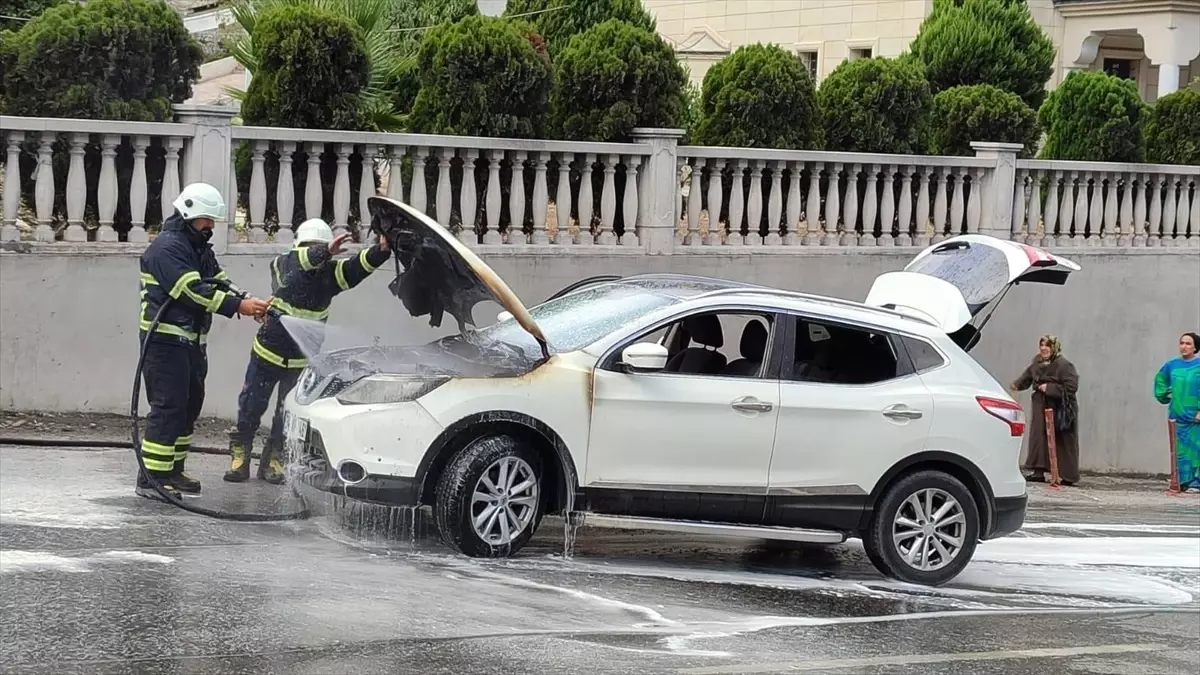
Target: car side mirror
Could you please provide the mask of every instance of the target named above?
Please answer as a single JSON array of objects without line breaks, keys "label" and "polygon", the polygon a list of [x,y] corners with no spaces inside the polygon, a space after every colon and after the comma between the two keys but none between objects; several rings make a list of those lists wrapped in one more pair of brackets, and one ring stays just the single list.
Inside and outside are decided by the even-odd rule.
[{"label": "car side mirror", "polygon": [[501,311],[497,316],[497,322],[503,322],[508,320],[513,319],[513,315],[507,311]]},{"label": "car side mirror", "polygon": [[646,342],[640,342],[626,347],[622,352],[622,359],[621,364],[628,373],[649,373],[662,371],[666,367],[668,358],[668,351],[666,347],[658,343]]}]

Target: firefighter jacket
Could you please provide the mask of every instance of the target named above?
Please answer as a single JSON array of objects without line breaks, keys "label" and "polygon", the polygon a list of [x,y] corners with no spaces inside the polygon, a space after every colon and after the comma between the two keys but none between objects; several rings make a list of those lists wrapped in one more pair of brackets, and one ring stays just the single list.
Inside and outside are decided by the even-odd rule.
[{"label": "firefighter jacket", "polygon": [[164,304],[170,299],[174,301],[166,311],[155,333],[155,338],[202,344],[206,342],[214,312],[231,318],[236,315],[241,299],[204,281],[208,279],[228,279],[219,265],[206,236],[176,212],[164,222],[162,231],[146,249],[140,259],[141,281],[141,307],[140,330],[145,333]]},{"label": "firefighter jacket", "polygon": [[[298,246],[275,258],[271,264],[272,296],[271,305],[285,315],[324,323],[328,319],[330,305],[335,296],[358,285],[390,257],[390,252],[377,245],[365,249],[350,258],[333,260],[325,243],[306,246]],[[256,335],[253,345],[253,352],[267,362],[289,369],[307,367],[307,361],[302,352],[288,333],[280,318],[268,316]]]}]

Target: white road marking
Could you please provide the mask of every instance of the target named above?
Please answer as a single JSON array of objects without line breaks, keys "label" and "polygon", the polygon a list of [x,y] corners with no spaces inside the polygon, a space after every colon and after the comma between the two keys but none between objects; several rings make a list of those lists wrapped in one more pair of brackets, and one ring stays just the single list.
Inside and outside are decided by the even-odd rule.
[{"label": "white road marking", "polygon": [[1128,532],[1162,534],[1200,535],[1200,527],[1185,525],[1155,525],[1121,524],[1073,523],[1027,523],[1023,523],[1022,530],[1063,530],[1086,531],[1115,532]]},{"label": "white road marking", "polygon": [[721,666],[680,669],[678,673],[690,675],[717,675],[753,673],[808,672],[820,670],[895,666],[1020,659],[1055,658],[1098,655],[1124,654],[1168,650],[1169,646],[1162,644],[1117,644],[1086,647],[1058,648],[1048,648],[979,652],[902,655],[878,657],[808,661],[799,663],[749,664],[734,666]]}]

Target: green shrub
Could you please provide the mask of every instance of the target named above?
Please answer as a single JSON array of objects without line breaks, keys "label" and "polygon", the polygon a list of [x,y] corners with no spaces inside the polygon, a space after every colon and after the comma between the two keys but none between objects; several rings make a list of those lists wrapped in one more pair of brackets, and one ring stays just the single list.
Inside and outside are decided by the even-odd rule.
[{"label": "green shrub", "polygon": [[347,18],[312,5],[280,5],[263,12],[259,17],[252,37],[259,59],[258,67],[244,98],[242,114],[245,125],[329,129],[360,129],[359,99],[370,77],[368,57],[359,31]]},{"label": "green shrub", "polygon": [[911,51],[923,64],[934,93],[962,85],[988,84],[1016,94],[1032,107],[1037,108],[1046,96],[1045,85],[1053,73],[1054,49],[1050,39],[1032,16],[1026,3],[1009,0],[942,0],[925,20],[910,47]]},{"label": "green shrub", "polygon": [[1151,108],[1144,132],[1146,161],[1155,163],[1200,165],[1200,91],[1184,89],[1160,98]]},{"label": "green shrub", "polygon": [[912,60],[873,58],[844,61],[823,81],[817,96],[826,148],[830,150],[906,154],[920,154],[927,148],[928,123],[932,101],[929,84],[924,78],[919,64]]},{"label": "green shrub", "polygon": [[1073,72],[1047,98],[1038,113],[1039,124],[1047,135],[1040,156],[1047,159],[1125,162],[1142,161],[1141,134],[1148,112],[1133,81],[1098,72]]},{"label": "green shrub", "polygon": [[534,43],[540,41],[527,23],[476,15],[431,29],[422,42],[418,57],[420,85],[409,120],[410,128],[419,133],[527,138],[541,137],[545,131],[548,103],[553,77],[548,57],[536,49]]},{"label": "green shrub", "polygon": [[179,15],[164,3],[151,0],[91,0],[85,4],[65,3],[52,8],[30,21],[19,32],[6,34],[0,59],[0,107],[6,114],[30,116],[152,121],[169,121],[173,114],[171,105],[189,99],[204,54],[185,28]]},{"label": "green shrub", "polygon": [[651,32],[657,32],[655,19],[643,6],[641,0],[509,0],[506,10],[506,17],[537,12],[541,13],[527,18],[534,23],[537,32],[544,37],[552,54],[556,54],[567,47],[572,37],[610,19],[616,19]]},{"label": "green shrub", "polygon": [[[391,31],[390,24],[393,0],[235,0],[232,6],[232,13],[243,34],[232,46],[231,52],[253,77],[257,77],[261,58],[260,45],[249,37],[255,34],[260,17],[276,9],[300,7],[315,8],[348,20],[358,30],[362,47],[366,52],[369,66],[367,84],[362,88],[357,105],[359,121],[363,128],[381,131],[401,131],[403,126],[403,120],[393,107],[393,97],[387,86],[395,80],[407,54],[402,48],[405,38],[412,34]],[[238,92],[234,95],[244,101],[246,93]]]},{"label": "green shrub", "polygon": [[19,31],[27,22],[20,19],[31,19],[38,16],[48,9],[63,3],[68,0],[5,0],[0,6],[0,13],[12,18],[0,18],[0,34],[6,30]]},{"label": "green shrub", "polygon": [[[179,16],[163,3],[150,0],[92,0],[83,5],[73,2],[49,3],[26,0],[3,12],[35,18],[20,25],[20,31],[0,33],[0,113],[25,116],[145,121],[170,121],[173,117],[172,105],[189,99],[203,56],[201,48],[185,29]],[[66,185],[69,173],[68,137],[63,133],[52,146],[55,195],[53,218],[58,226],[64,225]],[[162,220],[158,205],[165,163],[163,147],[155,145],[148,149],[146,163],[148,191],[146,222],[152,227]],[[98,216],[96,187],[101,166],[100,145],[91,143],[84,146],[85,224],[94,230]],[[32,203],[37,164],[37,141],[29,133],[20,158],[22,199]],[[117,147],[115,162],[118,184],[129,185],[134,163],[132,146],[126,141]],[[119,190],[113,226],[123,235],[132,221],[128,190]],[[37,16],[38,8],[51,4],[56,4]]]},{"label": "green shrub", "polygon": [[[361,129],[366,126],[360,107],[363,92],[370,79],[370,66],[361,31],[347,16],[310,4],[275,4],[256,15],[252,39],[258,59],[256,72],[243,99],[242,116],[244,125],[315,129]],[[337,167],[335,149],[329,146],[319,166],[324,197],[322,214],[306,214],[304,195],[307,171],[305,148],[299,147],[293,159],[293,183],[295,190],[293,225],[309,217],[333,218],[332,197]],[[267,185],[267,221],[276,222],[275,187],[279,170],[278,155],[272,152],[267,155],[264,166]],[[252,169],[249,143],[237,149],[236,168],[242,204],[246,205]],[[355,154],[350,162],[351,215],[357,217],[361,159]]]},{"label": "green shrub", "polygon": [[1022,143],[1025,147],[1021,154],[1027,157],[1034,153],[1038,139],[1037,114],[1018,96],[990,85],[955,86],[937,94],[933,100],[930,150],[933,154],[971,156],[975,154],[970,145],[971,141]]},{"label": "green shrub", "polygon": [[809,149],[815,147],[819,137],[815,87],[808,71],[797,56],[776,45],[755,44],[741,47],[709,69],[704,79],[701,98],[702,114],[698,136],[701,144],[721,146]]},{"label": "green shrub", "polygon": [[658,34],[615,19],[596,25],[575,36],[557,58],[557,85],[552,96],[552,127],[563,139],[595,141],[628,141],[633,127],[678,127],[684,119],[683,91],[687,78],[672,49]]},{"label": "green shrub", "polygon": [[686,132],[680,143],[686,145],[692,145],[699,144],[700,132],[700,126],[702,119],[702,89],[689,79],[684,86],[683,94],[684,102],[684,116],[682,125]]}]

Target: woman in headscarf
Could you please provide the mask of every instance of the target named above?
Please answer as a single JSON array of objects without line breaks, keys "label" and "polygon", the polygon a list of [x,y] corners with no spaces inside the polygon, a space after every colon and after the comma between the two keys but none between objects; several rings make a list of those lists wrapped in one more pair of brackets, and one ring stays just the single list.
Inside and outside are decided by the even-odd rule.
[{"label": "woman in headscarf", "polygon": [[1197,354],[1197,348],[1200,344],[1200,335],[1192,332],[1181,335],[1178,345],[1180,356],[1165,363],[1155,377],[1154,390],[1155,398],[1161,403],[1169,405],[1168,411],[1169,419],[1175,421],[1176,445],[1176,461],[1181,491],[1200,491],[1200,358]]},{"label": "woman in headscarf", "polygon": [[1045,472],[1050,472],[1050,460],[1044,409],[1054,409],[1054,435],[1060,480],[1063,485],[1075,485],[1079,479],[1078,414],[1077,392],[1078,388],[1078,374],[1075,366],[1062,355],[1062,344],[1056,336],[1044,335],[1039,340],[1038,353],[1030,364],[1009,388],[1015,393],[1032,387],[1032,407],[1028,427],[1029,442],[1026,462],[1027,480],[1034,482],[1045,482]]}]

